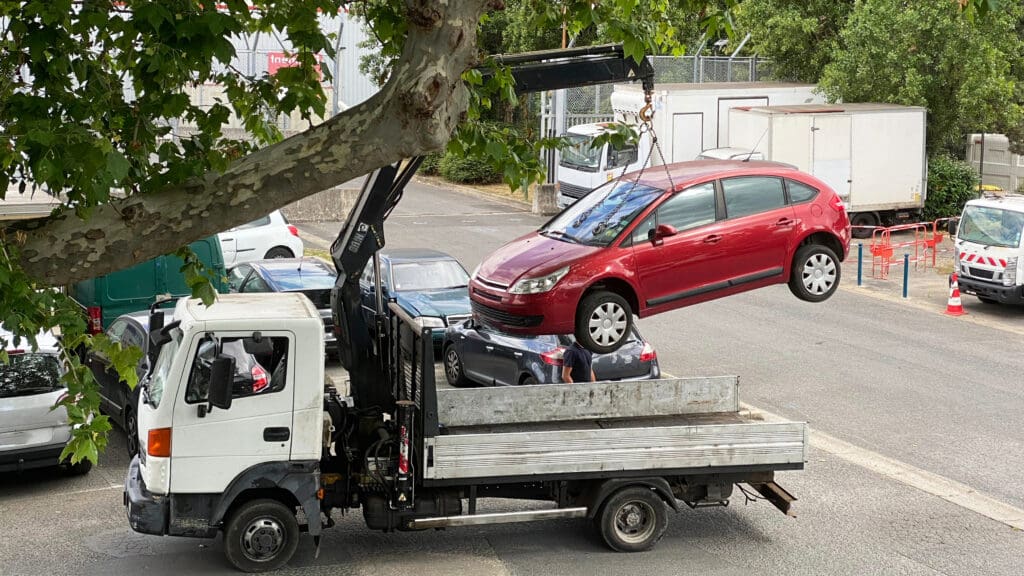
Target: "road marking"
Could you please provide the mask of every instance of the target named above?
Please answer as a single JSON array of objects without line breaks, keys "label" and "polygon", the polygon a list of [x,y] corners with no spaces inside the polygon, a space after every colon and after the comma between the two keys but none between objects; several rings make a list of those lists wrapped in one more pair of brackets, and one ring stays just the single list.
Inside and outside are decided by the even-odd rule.
[{"label": "road marking", "polygon": [[62,496],[67,495],[83,494],[88,493],[104,491],[116,489],[120,490],[124,488],[123,484],[112,484],[104,487],[90,488],[70,491],[68,492],[61,492]]}]

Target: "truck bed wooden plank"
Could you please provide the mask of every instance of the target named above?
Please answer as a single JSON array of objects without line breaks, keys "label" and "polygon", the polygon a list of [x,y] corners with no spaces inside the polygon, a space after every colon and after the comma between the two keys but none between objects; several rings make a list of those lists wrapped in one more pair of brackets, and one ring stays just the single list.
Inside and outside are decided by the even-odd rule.
[{"label": "truck bed wooden plank", "polygon": [[652,380],[543,385],[466,389],[441,389],[437,391],[438,415],[440,424],[449,427],[539,422],[589,420],[600,418],[628,418],[646,416],[733,412],[738,411],[738,378],[734,376],[700,378],[679,378]]}]

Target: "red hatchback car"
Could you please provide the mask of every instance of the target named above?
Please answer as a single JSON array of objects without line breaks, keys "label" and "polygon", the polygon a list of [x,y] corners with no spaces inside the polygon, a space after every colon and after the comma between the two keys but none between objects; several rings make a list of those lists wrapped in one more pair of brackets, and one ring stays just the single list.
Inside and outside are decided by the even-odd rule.
[{"label": "red hatchback car", "polygon": [[634,314],[643,317],[773,284],[786,283],[799,299],[816,303],[828,299],[840,284],[840,263],[848,253],[851,227],[841,199],[823,181],[786,165],[772,162],[707,160],[684,162],[629,175],[595,189],[536,231],[511,242],[487,257],[472,275],[470,293],[475,317],[504,331],[521,334],[574,334],[583,345],[597,354],[616,350],[630,332]]}]

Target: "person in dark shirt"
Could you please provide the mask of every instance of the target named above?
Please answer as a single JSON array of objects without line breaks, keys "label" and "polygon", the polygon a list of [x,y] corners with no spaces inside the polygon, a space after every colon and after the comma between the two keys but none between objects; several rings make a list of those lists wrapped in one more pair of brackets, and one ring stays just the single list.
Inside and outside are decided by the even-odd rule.
[{"label": "person in dark shirt", "polygon": [[563,360],[562,380],[567,383],[593,381],[597,380],[592,368],[592,353],[575,341],[564,351]]}]

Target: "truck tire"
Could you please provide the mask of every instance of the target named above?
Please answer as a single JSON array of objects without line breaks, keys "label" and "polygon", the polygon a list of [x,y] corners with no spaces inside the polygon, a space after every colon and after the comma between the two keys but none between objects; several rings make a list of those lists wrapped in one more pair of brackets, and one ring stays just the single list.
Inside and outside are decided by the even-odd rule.
[{"label": "truck tire", "polygon": [[[877,217],[873,212],[855,213],[851,219],[851,226],[878,226],[879,222]],[[854,238],[862,239],[872,237],[872,231],[863,229],[854,229],[850,232]]]},{"label": "truck tire", "polygon": [[247,502],[239,507],[230,517],[224,530],[225,555],[227,559],[236,569],[251,573],[278,569],[288,562],[296,550],[299,534],[299,529],[294,510],[278,501],[269,499],[260,499]]},{"label": "truck tire", "polygon": [[791,291],[797,298],[809,302],[822,302],[832,296],[839,286],[841,278],[841,270],[839,261],[835,253],[825,245],[819,244],[807,244],[798,249],[793,260],[790,279],[788,284]]},{"label": "truck tire", "polygon": [[633,312],[628,302],[621,295],[605,290],[596,290],[584,296],[577,309],[574,338],[585,348],[596,354],[607,354],[616,350],[629,339],[632,330]]},{"label": "truck tire", "polygon": [[667,526],[666,507],[660,496],[648,487],[632,486],[620,489],[607,499],[595,519],[598,530],[605,543],[612,549],[619,552],[637,552],[650,549],[661,539]]}]

